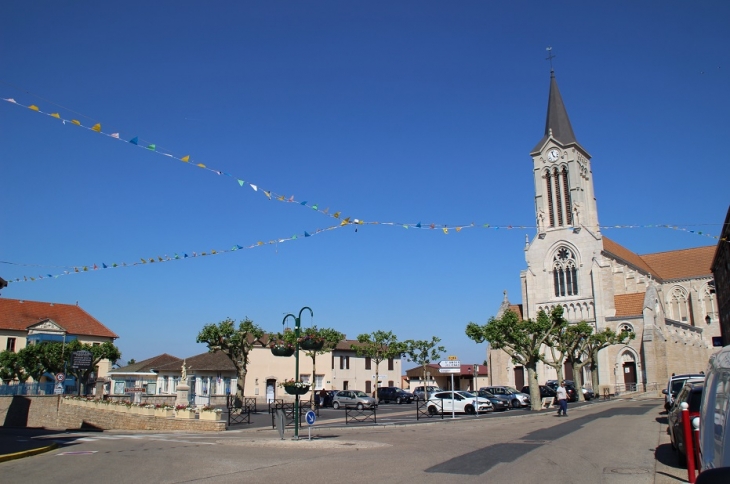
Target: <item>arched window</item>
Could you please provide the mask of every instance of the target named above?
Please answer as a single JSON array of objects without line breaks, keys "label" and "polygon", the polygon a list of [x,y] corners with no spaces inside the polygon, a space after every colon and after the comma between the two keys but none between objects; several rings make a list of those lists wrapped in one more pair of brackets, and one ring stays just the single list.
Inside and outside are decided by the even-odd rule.
[{"label": "arched window", "polygon": [[553,272],[555,297],[575,296],[578,295],[577,264],[572,250],[561,245],[555,253],[553,260]]},{"label": "arched window", "polygon": [[714,291],[706,284],[700,295],[702,299],[702,307],[704,316],[706,322],[709,315],[709,321],[710,323],[714,322],[718,320],[717,313],[717,306]]},{"label": "arched window", "polygon": [[545,173],[547,198],[549,219],[549,227],[555,227],[555,216],[553,202],[553,194],[551,180],[551,175],[549,169]]},{"label": "arched window", "polygon": [[626,332],[627,333],[633,333],[634,331],[633,326],[628,323],[624,323],[619,325],[618,329],[618,333]]},{"label": "arched window", "polygon": [[682,322],[687,322],[688,318],[688,314],[687,295],[684,289],[680,286],[675,286],[672,290],[669,295],[668,305],[670,309],[672,319]]}]

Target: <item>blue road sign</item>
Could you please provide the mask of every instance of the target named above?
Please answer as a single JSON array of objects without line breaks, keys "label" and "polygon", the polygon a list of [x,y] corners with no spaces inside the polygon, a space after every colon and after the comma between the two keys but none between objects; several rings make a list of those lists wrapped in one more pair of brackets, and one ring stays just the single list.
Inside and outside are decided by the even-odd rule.
[{"label": "blue road sign", "polygon": [[313,425],[316,419],[316,415],[314,411],[311,410],[306,413],[306,421],[309,425]]}]

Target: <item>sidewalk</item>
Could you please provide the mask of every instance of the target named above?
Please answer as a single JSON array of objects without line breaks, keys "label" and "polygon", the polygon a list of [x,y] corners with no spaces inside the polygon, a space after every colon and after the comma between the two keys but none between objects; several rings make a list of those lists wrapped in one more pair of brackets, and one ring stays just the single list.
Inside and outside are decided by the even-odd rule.
[{"label": "sidewalk", "polygon": [[58,443],[49,443],[49,441],[44,439],[35,439],[36,436],[46,436],[56,434],[62,435],[66,432],[43,429],[13,428],[6,428],[0,427],[0,462],[21,458],[49,451],[58,448]]}]

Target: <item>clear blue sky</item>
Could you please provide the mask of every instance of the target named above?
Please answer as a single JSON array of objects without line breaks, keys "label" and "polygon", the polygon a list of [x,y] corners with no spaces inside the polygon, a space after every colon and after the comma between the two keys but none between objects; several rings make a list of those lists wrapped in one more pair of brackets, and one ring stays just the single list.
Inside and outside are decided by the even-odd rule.
[{"label": "clear blue sky", "polygon": [[[2,291],[2,297],[79,304],[118,334],[124,362],[167,352],[183,358],[206,350],[194,340],[203,324],[248,316],[267,330],[280,330],[283,315],[310,305],[317,325],[337,328],[352,337],[379,329],[394,331],[400,339],[440,337],[450,353],[467,362],[482,362],[486,349],[465,338],[467,322],[485,322],[498,308],[505,288],[513,302],[520,302],[519,271],[525,267],[523,246],[535,229],[489,230],[481,225],[535,225],[530,151],[543,135],[549,82],[545,47],[553,46],[555,72],[578,141],[591,153],[600,220],[602,225],[673,224],[718,235],[728,207],[730,108],[730,2],[564,2],[39,2],[7,1],[0,8],[0,96],[50,112],[130,138],[234,176],[218,175],[0,100],[0,261],[31,265],[0,264],[1,278],[58,274],[70,267],[206,252],[299,235],[298,240],[212,256],[14,283]],[[717,243],[714,239],[676,229],[606,229],[603,233],[641,254]],[[457,233],[379,225],[349,226],[307,238],[302,236],[338,222],[307,207],[314,205],[367,221],[478,226]],[[235,179],[308,202],[308,206],[271,200]]]}]

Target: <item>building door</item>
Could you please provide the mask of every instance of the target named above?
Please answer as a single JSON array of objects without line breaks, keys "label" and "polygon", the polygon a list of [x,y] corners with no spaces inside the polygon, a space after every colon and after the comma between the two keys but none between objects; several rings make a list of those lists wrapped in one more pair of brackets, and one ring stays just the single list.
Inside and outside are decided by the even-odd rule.
[{"label": "building door", "polygon": [[515,382],[515,388],[519,391],[525,386],[524,381],[524,368],[521,366],[517,366],[514,368]]},{"label": "building door", "polygon": [[626,387],[626,391],[636,391],[637,376],[636,363],[634,362],[624,362],[623,365],[624,382]]},{"label": "building door", "polygon": [[[567,380],[573,380],[573,365],[569,362],[566,361],[564,364],[564,369],[563,367],[564,375],[564,379]],[[582,382],[574,382],[574,384],[579,386]]]},{"label": "building door", "polygon": [[267,379],[266,384],[266,399],[267,403],[272,403],[275,398],[275,386],[276,380],[274,379]]}]

